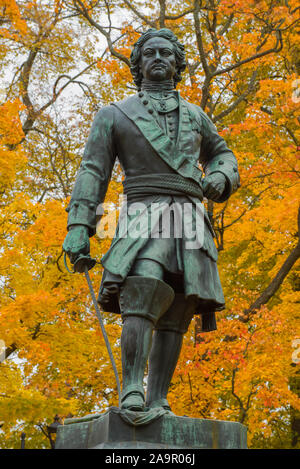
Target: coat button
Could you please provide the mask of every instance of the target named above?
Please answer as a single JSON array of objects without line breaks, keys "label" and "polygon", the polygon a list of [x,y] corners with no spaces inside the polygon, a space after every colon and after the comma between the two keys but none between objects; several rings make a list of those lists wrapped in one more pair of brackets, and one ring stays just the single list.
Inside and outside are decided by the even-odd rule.
[{"label": "coat button", "polygon": [[219,165],[223,165],[224,163],[225,162],[221,160],[218,162]]},{"label": "coat button", "polygon": [[154,110],[153,112],[153,108],[152,110],[151,108],[147,111],[151,114],[153,114]]},{"label": "coat button", "polygon": [[148,100],[143,100],[143,104],[146,105],[148,104]]},{"label": "coat button", "polygon": [[94,209],[95,207],[96,206],[92,203],[90,203],[89,206],[90,209]]},{"label": "coat button", "polygon": [[141,98],[145,95],[144,94],[143,92],[139,92],[138,96]]},{"label": "coat button", "polygon": [[79,206],[79,202],[74,202],[74,206],[77,207]]}]

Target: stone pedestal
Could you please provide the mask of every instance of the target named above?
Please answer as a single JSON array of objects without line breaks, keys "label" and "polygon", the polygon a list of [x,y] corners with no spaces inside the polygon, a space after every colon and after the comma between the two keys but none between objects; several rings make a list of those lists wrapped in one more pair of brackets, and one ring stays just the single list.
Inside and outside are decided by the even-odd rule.
[{"label": "stone pedestal", "polygon": [[158,414],[148,421],[140,416],[147,413],[124,412],[112,406],[106,413],[96,416],[92,416],[72,421],[58,428],[55,449],[189,449],[247,449],[247,428],[242,424],[234,422],[183,417],[177,416],[169,412]]}]

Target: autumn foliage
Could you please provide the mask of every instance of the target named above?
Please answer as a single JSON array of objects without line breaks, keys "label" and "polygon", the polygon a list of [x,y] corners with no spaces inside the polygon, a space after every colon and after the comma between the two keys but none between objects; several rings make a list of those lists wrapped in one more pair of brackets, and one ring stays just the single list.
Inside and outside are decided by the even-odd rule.
[{"label": "autumn foliage", "polygon": [[[178,415],[238,421],[248,426],[248,444],[250,448],[299,448],[299,364],[300,358],[299,295],[299,119],[296,114],[299,107],[299,5],[295,0],[201,0],[144,1],[36,0],[30,1],[0,0],[1,81],[0,126],[0,185],[1,197],[0,230],[1,247],[0,254],[0,338],[3,349],[0,372],[0,448],[20,448],[20,432],[26,432],[26,448],[47,448],[49,444],[42,430],[57,414],[62,418],[101,412],[118,402],[114,375],[83,275],[69,275],[64,266],[61,246],[66,233],[66,208],[94,114],[101,107],[136,92],[129,70],[129,51],[141,32],[150,27],[170,27],[185,45],[188,65],[179,89],[183,97],[202,107],[211,118],[238,158],[242,187],[224,204],[206,203],[214,225],[219,256],[219,268],[226,301],[226,310],[218,314],[218,331],[199,335],[197,319],[190,326],[169,394],[172,410]],[[104,312],[106,327],[120,372],[120,318]],[[115,206],[121,191],[121,168],[116,164],[106,200]],[[109,247],[110,239],[91,239],[91,253],[99,260]],[[102,269],[98,263],[91,275],[96,290],[100,284]]]}]

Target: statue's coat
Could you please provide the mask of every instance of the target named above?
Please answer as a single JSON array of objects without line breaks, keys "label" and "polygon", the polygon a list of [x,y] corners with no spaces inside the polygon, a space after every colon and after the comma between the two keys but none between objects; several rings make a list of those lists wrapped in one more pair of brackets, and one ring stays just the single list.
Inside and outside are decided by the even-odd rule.
[{"label": "statue's coat", "polygon": [[[68,226],[78,224],[88,226],[90,235],[96,233],[96,208],[103,202],[116,158],[118,157],[126,178],[159,174],[178,174],[189,180],[201,185],[202,173],[199,163],[201,164],[206,176],[214,172],[220,172],[226,177],[226,186],[218,202],[224,202],[239,187],[239,177],[236,158],[223,139],[218,133],[215,126],[201,108],[186,101],[179,96],[179,123],[177,139],[173,142],[159,124],[156,113],[146,92],[143,92],[103,108],[97,114],[93,123],[69,206]],[[184,253],[183,258],[184,290],[186,295],[196,295],[204,301],[214,300],[214,306],[208,305],[205,312],[212,312],[224,308],[224,299],[216,265],[217,252],[213,239],[213,231],[208,217],[205,211],[204,244],[197,252]],[[128,275],[136,257],[148,240],[144,238],[134,239],[118,237],[118,228],[110,248],[101,261],[105,269],[100,290],[100,296],[107,275],[111,274],[121,282]],[[146,197],[143,201],[148,207],[154,201],[172,202],[170,196],[153,196]],[[199,203],[195,198],[186,196],[181,202]],[[111,301],[111,310],[118,312],[118,305],[116,301]]]}]

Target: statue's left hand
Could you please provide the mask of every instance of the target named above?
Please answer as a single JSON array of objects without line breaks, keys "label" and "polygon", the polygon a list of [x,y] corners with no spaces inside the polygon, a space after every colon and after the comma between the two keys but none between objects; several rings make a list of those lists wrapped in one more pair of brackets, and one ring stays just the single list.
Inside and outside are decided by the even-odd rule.
[{"label": "statue's left hand", "polygon": [[216,172],[211,174],[204,178],[202,182],[203,193],[206,198],[209,199],[217,201],[221,196],[225,188],[226,184],[226,179],[224,175],[220,172]]}]

